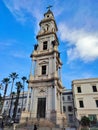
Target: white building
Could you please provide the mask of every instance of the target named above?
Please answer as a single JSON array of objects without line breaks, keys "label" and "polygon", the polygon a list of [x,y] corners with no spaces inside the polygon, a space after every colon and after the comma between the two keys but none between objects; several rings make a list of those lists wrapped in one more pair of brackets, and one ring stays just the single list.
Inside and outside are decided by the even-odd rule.
[{"label": "white building", "polygon": [[62,96],[63,104],[63,112],[65,113],[67,121],[67,125],[70,126],[74,126],[74,112],[73,99],[73,95],[72,90],[64,89],[63,90]]},{"label": "white building", "polygon": [[90,78],[88,79],[73,80],[72,83],[72,88],[74,101],[74,105],[76,109],[75,114],[77,118],[77,119],[81,120],[81,117],[85,116],[89,117],[92,122],[93,122],[97,119],[98,121],[98,78]]},{"label": "white building", "polygon": [[[74,80],[72,82],[72,90],[63,89],[62,94],[62,110],[65,114],[68,127],[69,126],[76,126],[78,122],[76,124],[76,119],[81,120],[81,117],[86,116],[88,116],[90,119],[92,123],[97,119],[98,121],[98,78],[92,78],[94,79],[88,78],[90,79],[86,79]],[[5,100],[4,105],[2,111],[3,114],[5,110],[6,113],[10,112],[9,111],[10,105],[10,101],[11,101],[9,96],[7,96]],[[23,97],[23,93],[20,94],[18,109],[17,110],[17,117],[19,120],[21,115],[22,101]],[[23,104],[23,110],[25,114],[27,99],[27,92],[25,92]],[[31,93],[29,93],[29,100],[28,107],[28,111],[30,111],[31,97]],[[13,114],[14,103],[16,99],[15,96],[14,96],[12,108],[11,115]],[[33,98],[32,100],[34,101]]]},{"label": "white building", "polygon": [[28,82],[29,83],[28,88],[28,97],[29,97],[29,93],[31,92],[30,110],[29,109],[28,102],[29,104],[29,98],[28,99],[27,97],[27,103],[26,110],[22,115],[21,122],[22,120],[22,118],[31,117],[29,118],[35,119],[40,118],[49,120],[57,124],[61,124],[63,116],[64,117],[65,117],[62,111],[62,89],[63,89],[61,80],[60,75],[60,71],[62,64],[61,60],[60,59],[60,54],[58,50],[59,43],[56,32],[58,31],[57,26],[55,21],[54,16],[51,10],[50,9],[44,14],[44,18],[41,21],[39,25],[40,25],[40,30],[37,36],[37,41],[39,42],[35,45],[34,50],[34,51],[31,55],[33,67],[31,68],[34,68],[33,75],[31,72]]},{"label": "white building", "polygon": [[[58,28],[57,27],[54,16],[51,10],[50,9],[44,14],[44,18],[41,21],[39,25],[40,25],[40,29],[36,38],[37,38],[37,44],[35,44],[33,53],[31,55],[32,62],[32,66],[30,76],[28,82],[28,91],[25,95],[23,100],[23,94],[20,94],[19,102],[17,112],[17,118],[21,118],[21,122],[25,120],[26,118],[35,119],[41,118],[55,123],[56,124],[62,124],[62,119],[66,118],[68,125],[73,125],[73,120],[74,122],[75,117],[79,120],[81,120],[81,117],[85,115],[89,117],[92,121],[96,119],[98,120],[98,78],[90,79],[73,80],[72,83],[72,90],[63,90],[63,86],[62,86],[60,70],[61,70],[62,64],[60,57],[60,54],[58,50],[59,43],[57,35]],[[2,113],[6,112],[7,114],[9,111],[11,98],[7,97],[6,98],[2,112]],[[15,99],[15,97],[14,96],[13,103],[11,113],[11,117],[13,113],[13,107]],[[21,112],[21,108],[23,109],[22,114]],[[23,102],[23,108],[22,105],[22,100]]]},{"label": "white building", "polygon": [[[9,114],[9,110],[11,106],[10,117],[12,117],[13,113],[14,105],[16,98],[16,94],[14,94],[12,101],[12,107],[11,104],[11,99],[10,95],[5,97],[4,106],[3,104],[2,113],[3,114],[8,116]],[[20,93],[18,105],[17,110],[16,119],[20,119],[21,113],[23,110],[24,112],[26,108],[27,96],[27,92],[24,93],[24,99],[23,97],[23,93]],[[28,97],[31,98],[31,95]],[[29,103],[29,105],[30,105],[30,104]]]}]

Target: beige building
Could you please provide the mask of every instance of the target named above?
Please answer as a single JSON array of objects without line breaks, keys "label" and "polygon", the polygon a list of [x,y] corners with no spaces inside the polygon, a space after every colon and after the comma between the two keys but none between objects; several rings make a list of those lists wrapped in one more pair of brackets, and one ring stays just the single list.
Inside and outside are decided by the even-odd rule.
[{"label": "beige building", "polygon": [[89,78],[91,79],[87,79],[73,80],[72,83],[73,96],[74,100],[74,105],[76,118],[80,120],[81,118],[81,117],[85,116],[89,117],[92,122],[93,122],[97,119],[98,121],[98,78]]},{"label": "beige building", "polygon": [[[32,54],[31,53],[32,63],[32,68],[34,68],[33,73],[31,71],[30,77],[28,81],[28,94],[26,107],[26,111],[22,113],[22,117],[23,119],[27,117],[32,119],[36,119],[38,118],[48,120],[53,122],[57,124],[62,124],[62,118],[65,117],[62,111],[62,89],[63,89],[61,80],[60,75],[60,71],[62,64],[61,60],[60,59],[60,54],[58,50],[59,43],[56,32],[58,31],[58,29],[55,21],[54,16],[51,10],[50,9],[44,14],[44,18],[41,21],[39,25],[40,25],[40,29],[38,33],[37,38],[38,43],[34,46],[34,50]],[[31,93],[31,100],[29,100],[29,93]],[[29,103],[30,101],[30,105],[29,107]]]}]

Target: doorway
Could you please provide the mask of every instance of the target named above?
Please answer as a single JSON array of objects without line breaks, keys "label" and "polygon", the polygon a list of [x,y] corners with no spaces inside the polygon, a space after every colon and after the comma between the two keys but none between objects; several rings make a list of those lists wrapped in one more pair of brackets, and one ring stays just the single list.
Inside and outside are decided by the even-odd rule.
[{"label": "doorway", "polygon": [[37,118],[45,118],[46,106],[46,98],[38,98],[37,109]]}]

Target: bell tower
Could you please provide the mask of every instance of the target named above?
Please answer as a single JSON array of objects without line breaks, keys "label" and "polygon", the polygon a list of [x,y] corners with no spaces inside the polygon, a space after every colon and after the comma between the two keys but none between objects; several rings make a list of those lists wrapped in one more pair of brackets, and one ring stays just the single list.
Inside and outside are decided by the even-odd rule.
[{"label": "bell tower", "polygon": [[[57,124],[60,124],[62,120],[63,116],[62,111],[62,89],[63,89],[62,85],[60,72],[62,65],[62,63],[60,59],[60,54],[58,50],[59,43],[58,38],[56,33],[58,30],[53,13],[52,12],[49,7],[49,10],[44,14],[44,18],[40,21],[39,26],[40,24],[40,29],[37,36],[36,35],[37,40],[37,44],[34,45],[34,50],[32,54],[31,53],[32,65],[32,72],[30,73],[30,77],[28,81],[28,98],[27,100],[26,111],[30,113],[29,114],[31,118],[44,118],[49,120]],[[29,93],[31,90],[31,98],[29,102]]]}]

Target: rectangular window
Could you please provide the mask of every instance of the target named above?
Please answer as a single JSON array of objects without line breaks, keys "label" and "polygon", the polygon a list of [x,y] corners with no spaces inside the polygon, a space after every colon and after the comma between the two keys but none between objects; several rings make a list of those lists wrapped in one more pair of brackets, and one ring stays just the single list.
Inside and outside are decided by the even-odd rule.
[{"label": "rectangular window", "polygon": [[46,41],[44,42],[43,43],[43,50],[47,50],[47,41]]},{"label": "rectangular window", "polygon": [[8,105],[8,101],[6,101],[6,105]]},{"label": "rectangular window", "polygon": [[84,106],[83,101],[81,99],[79,102],[80,108],[83,108]]},{"label": "rectangular window", "polygon": [[72,106],[68,106],[68,111],[71,112],[72,112]]},{"label": "rectangular window", "polygon": [[77,87],[77,92],[80,93],[81,93],[81,87]]},{"label": "rectangular window", "polygon": [[62,100],[64,101],[65,100],[63,95]]},{"label": "rectangular window", "polygon": [[69,115],[69,122],[73,122],[73,114],[69,114],[68,117]]},{"label": "rectangular window", "polygon": [[71,96],[67,96],[67,99],[70,100],[71,100]]},{"label": "rectangular window", "polygon": [[66,108],[67,107],[63,106],[63,112],[66,112]]},{"label": "rectangular window", "polygon": [[96,107],[98,107],[98,100],[95,100],[96,104]]},{"label": "rectangular window", "polygon": [[46,65],[43,65],[42,68],[42,75],[46,74]]},{"label": "rectangular window", "polygon": [[97,92],[97,87],[96,86],[92,86],[93,92]]}]

